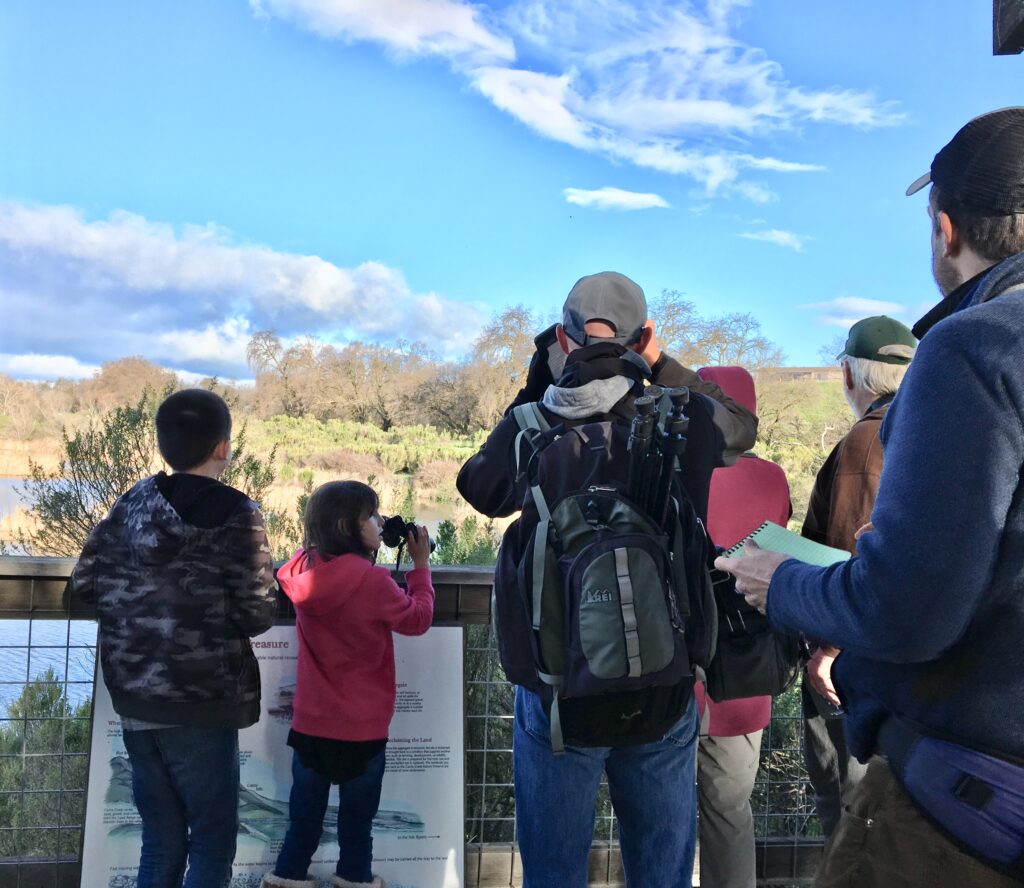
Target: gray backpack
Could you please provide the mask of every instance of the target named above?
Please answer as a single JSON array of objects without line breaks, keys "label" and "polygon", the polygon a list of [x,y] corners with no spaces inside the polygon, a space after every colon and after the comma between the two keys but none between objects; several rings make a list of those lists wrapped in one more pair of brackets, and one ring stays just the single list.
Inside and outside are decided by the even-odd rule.
[{"label": "gray backpack", "polygon": [[512,411],[520,430],[516,441],[517,479],[526,487],[521,518],[505,533],[496,574],[494,611],[501,661],[509,680],[541,695],[549,706],[552,746],[557,753],[567,744],[582,746],[626,746],[658,741],[682,717],[692,692],[691,664],[707,665],[714,645],[715,611],[707,567],[710,549],[704,529],[676,484],[666,520],[660,524],[627,496],[629,427],[615,422],[590,423],[564,431],[551,428],[536,404],[525,404]]}]

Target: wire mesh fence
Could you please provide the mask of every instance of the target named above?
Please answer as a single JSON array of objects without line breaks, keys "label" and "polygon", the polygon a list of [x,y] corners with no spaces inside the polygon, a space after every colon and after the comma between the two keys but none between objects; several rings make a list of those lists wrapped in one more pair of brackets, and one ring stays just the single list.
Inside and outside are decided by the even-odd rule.
[{"label": "wire mesh fence", "polygon": [[0,834],[0,859],[78,860],[88,768],[88,747],[96,637],[95,622],[65,619],[0,619]]},{"label": "wire mesh fence", "polygon": [[[466,842],[516,842],[511,753],[512,743],[513,691],[500,670],[493,631],[486,625],[466,627],[467,730],[466,769]],[[798,686],[774,701],[772,720],[763,734],[759,769],[751,802],[757,839],[776,848],[790,840],[794,845],[821,840],[821,829],[814,812],[813,797],[803,764],[803,740],[799,690]],[[597,801],[594,842],[617,840],[617,826],[606,783],[602,782]],[[762,879],[775,878],[765,870]]]},{"label": "wire mesh fence", "polygon": [[[0,863],[79,860],[88,768],[90,713],[95,663],[96,623],[88,619],[72,619],[53,611],[38,617],[27,607],[27,618],[0,618]],[[503,678],[490,625],[466,625],[466,781],[465,840],[471,845],[510,844],[516,841],[512,762],[513,688]],[[803,846],[821,836],[803,766],[799,691],[792,691],[775,701],[773,718],[763,737],[760,767],[752,801],[758,841],[764,844]],[[597,844],[615,843],[619,835],[606,784],[601,785],[595,815],[594,839]],[[803,884],[790,873],[761,855],[761,884]]]}]

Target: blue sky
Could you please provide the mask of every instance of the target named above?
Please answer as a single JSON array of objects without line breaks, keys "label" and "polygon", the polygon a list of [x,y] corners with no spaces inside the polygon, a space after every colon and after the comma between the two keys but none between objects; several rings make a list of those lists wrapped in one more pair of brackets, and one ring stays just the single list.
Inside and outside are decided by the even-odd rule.
[{"label": "blue sky", "polygon": [[441,354],[458,357],[491,313],[517,302],[550,314],[580,275],[610,268],[632,276],[651,295],[679,289],[705,313],[752,312],[794,365],[818,363],[818,349],[859,316],[883,312],[911,321],[938,297],[930,275],[925,198],[902,195],[961,124],[980,112],[1022,102],[1024,58],[991,55],[991,0],[868,0],[859,4],[781,0],[523,0],[486,4],[445,0],[178,0],[173,4],[7,0],[0,12],[0,369],[23,378],[88,375],[101,362],[137,353],[178,371],[245,378],[244,346],[253,331],[274,328],[286,339],[312,334],[328,341],[421,339]]}]

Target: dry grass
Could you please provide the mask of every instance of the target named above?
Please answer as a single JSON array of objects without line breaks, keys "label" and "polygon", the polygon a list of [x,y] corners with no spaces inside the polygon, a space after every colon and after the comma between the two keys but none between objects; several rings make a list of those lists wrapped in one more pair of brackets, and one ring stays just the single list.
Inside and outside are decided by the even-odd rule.
[{"label": "dry grass", "polygon": [[60,439],[52,438],[24,441],[5,438],[0,440],[0,476],[27,477],[30,471],[29,459],[42,464],[47,471],[56,469],[59,465]]}]

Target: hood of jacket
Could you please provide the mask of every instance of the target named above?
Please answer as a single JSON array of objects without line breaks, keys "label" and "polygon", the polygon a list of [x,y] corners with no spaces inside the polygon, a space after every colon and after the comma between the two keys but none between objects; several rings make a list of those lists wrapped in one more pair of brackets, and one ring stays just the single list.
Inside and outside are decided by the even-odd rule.
[{"label": "hood of jacket", "polygon": [[601,414],[607,414],[628,395],[635,397],[643,393],[644,382],[651,377],[650,367],[638,354],[620,345],[612,343],[596,343],[575,350],[568,355],[565,367],[557,383],[548,387],[542,401],[544,407],[567,420],[580,420]]},{"label": "hood of jacket", "polygon": [[173,561],[198,539],[208,539],[210,535],[218,532],[220,528],[206,529],[189,524],[180,517],[158,488],[155,475],[142,480],[121,497],[118,505],[123,514],[124,542],[129,555],[136,563],[152,565],[163,565]]},{"label": "hood of jacket", "polygon": [[277,572],[278,584],[296,608],[314,614],[325,613],[343,604],[356,594],[375,566],[370,561],[360,555],[348,554],[333,557],[326,560],[309,558],[305,549],[300,549]]}]

